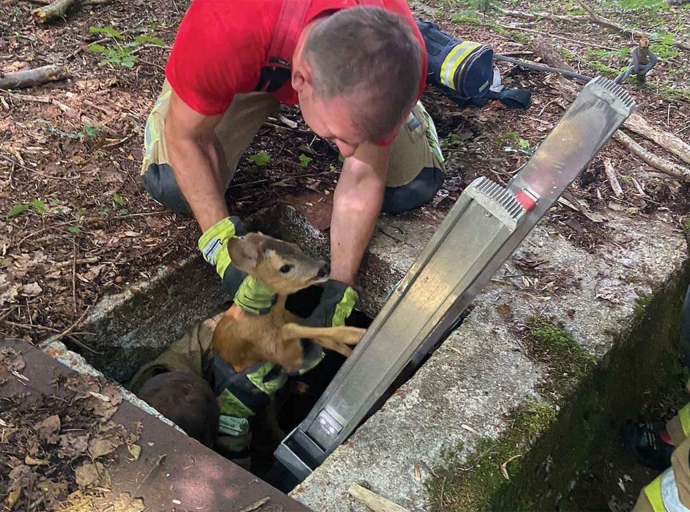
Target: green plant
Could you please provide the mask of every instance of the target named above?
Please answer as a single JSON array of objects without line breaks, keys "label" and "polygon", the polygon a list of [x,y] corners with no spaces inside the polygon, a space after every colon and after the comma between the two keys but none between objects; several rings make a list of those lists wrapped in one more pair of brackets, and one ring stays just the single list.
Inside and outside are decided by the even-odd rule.
[{"label": "green plant", "polygon": [[112,198],[114,203],[119,206],[125,206],[125,202],[123,198],[117,193],[114,193]]},{"label": "green plant", "polygon": [[107,44],[91,43],[88,48],[93,53],[101,55],[101,63],[98,65],[109,65],[113,67],[119,66],[120,67],[132,68],[139,58],[134,52],[143,44],[150,44],[161,47],[166,45],[161,39],[150,36],[137,36],[131,41],[125,42],[125,37],[122,33],[111,27],[95,27],[93,26],[89,29],[92,34],[105,34],[109,38]]},{"label": "green plant", "polygon": [[300,165],[303,167],[307,167],[309,163],[313,160],[312,158],[305,156],[307,155],[300,154],[299,158],[300,160]]},{"label": "green plant", "polygon": [[11,209],[7,212],[6,217],[9,219],[17,217],[28,210],[29,209],[29,205],[25,204],[17,204],[10,208]]},{"label": "green plant", "polygon": [[249,155],[248,158],[258,167],[263,167],[267,165],[271,158],[269,154],[265,151],[261,151],[260,153],[253,155]]},{"label": "green plant", "polygon": [[46,213],[47,211],[45,207],[45,203],[41,200],[39,199],[35,199],[29,202],[29,204],[35,209],[37,213],[42,214]]}]

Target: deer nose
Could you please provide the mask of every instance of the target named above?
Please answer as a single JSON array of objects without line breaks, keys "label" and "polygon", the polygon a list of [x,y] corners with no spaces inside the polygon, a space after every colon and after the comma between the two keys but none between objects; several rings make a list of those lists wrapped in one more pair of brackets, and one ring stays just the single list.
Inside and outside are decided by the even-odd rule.
[{"label": "deer nose", "polygon": [[328,276],[330,273],[330,266],[329,264],[325,264],[324,266],[320,268],[317,274],[318,277],[321,278]]}]

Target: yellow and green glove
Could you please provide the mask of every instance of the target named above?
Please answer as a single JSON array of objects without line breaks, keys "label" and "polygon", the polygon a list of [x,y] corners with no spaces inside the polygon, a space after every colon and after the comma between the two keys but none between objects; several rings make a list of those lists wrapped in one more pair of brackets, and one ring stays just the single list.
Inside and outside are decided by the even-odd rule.
[{"label": "yellow and green glove", "polygon": [[313,313],[306,320],[307,325],[314,327],[332,327],[343,326],[346,320],[350,315],[355,305],[359,298],[358,293],[351,287],[346,284],[336,280],[329,279],[324,285],[320,301]]},{"label": "yellow and green glove", "polygon": [[215,267],[216,271],[221,278],[223,289],[233,297],[234,303],[245,311],[254,314],[266,314],[275,303],[277,298],[271,289],[263,282],[238,269],[232,264],[227,247],[228,242],[231,238],[245,235],[246,231],[239,218],[232,216],[220,221],[203,233],[198,242],[198,246],[205,260]]}]

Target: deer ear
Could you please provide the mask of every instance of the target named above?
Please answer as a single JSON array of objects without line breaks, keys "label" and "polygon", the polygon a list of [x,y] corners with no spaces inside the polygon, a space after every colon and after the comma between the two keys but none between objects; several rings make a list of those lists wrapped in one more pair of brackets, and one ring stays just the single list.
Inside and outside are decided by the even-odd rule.
[{"label": "deer ear", "polygon": [[236,237],[229,239],[227,247],[228,251],[232,263],[236,268],[249,273],[256,268],[263,257],[263,251],[255,239],[250,235],[243,237]]}]

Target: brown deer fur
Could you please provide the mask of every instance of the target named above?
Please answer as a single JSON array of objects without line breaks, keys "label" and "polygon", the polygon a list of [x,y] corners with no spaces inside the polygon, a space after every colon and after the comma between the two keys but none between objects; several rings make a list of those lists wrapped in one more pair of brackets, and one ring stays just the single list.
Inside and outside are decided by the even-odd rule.
[{"label": "brown deer fur", "polygon": [[288,295],[312,285],[324,282],[328,279],[327,264],[305,254],[297,245],[278,240],[260,233],[251,233],[244,237],[231,239],[227,246],[231,259],[236,267],[265,282],[277,295],[277,301],[268,314],[256,315],[245,312],[234,304],[223,316],[216,327],[213,336],[213,348],[215,353],[234,368],[236,372],[242,372],[258,362],[270,362],[280,365],[288,371],[294,371],[301,366],[303,359],[300,339],[308,339],[327,349],[334,350],[345,356],[350,356],[351,350],[348,346],[359,342],[365,330],[353,327],[315,328],[301,325],[302,319],[285,310],[285,302]]}]

